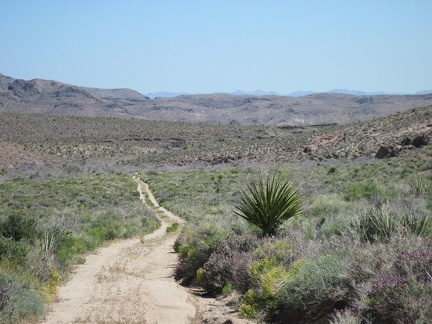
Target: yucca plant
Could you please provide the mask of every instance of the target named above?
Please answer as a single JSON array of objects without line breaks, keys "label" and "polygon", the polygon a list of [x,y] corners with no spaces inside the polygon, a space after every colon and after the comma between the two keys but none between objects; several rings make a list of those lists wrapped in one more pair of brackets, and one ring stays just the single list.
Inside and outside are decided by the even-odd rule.
[{"label": "yucca plant", "polygon": [[265,177],[261,176],[256,180],[251,181],[246,190],[242,190],[240,201],[236,208],[235,214],[243,218],[250,223],[255,225],[262,230],[262,236],[268,236],[275,235],[277,230],[284,221],[300,214],[302,210],[301,205],[301,198],[297,191],[293,183],[288,180],[283,180],[280,175],[274,174]]}]

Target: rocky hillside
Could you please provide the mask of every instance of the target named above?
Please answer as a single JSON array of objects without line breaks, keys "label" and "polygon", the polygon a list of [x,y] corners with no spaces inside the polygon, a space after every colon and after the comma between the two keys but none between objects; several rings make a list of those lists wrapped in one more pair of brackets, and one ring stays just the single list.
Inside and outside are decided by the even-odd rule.
[{"label": "rocky hillside", "polygon": [[112,118],[97,118],[62,116],[48,116],[41,114],[18,114],[0,113],[0,166],[9,168],[19,164],[48,164],[55,162],[83,164],[90,160],[99,161],[109,160],[114,163],[137,165],[206,165],[266,162],[321,161],[342,159],[373,158],[389,158],[407,153],[422,152],[429,161],[432,157],[432,105],[367,121],[343,125],[313,126],[287,126],[281,127],[265,126],[216,125],[197,123],[185,123],[162,121],[135,120]]},{"label": "rocky hillside", "polygon": [[302,97],[241,95],[237,96],[225,94],[197,95],[182,96],[171,98],[156,98],[152,100],[137,92],[129,89],[101,89],[80,87],[53,81],[34,79],[29,81],[11,78],[0,74],[0,112],[23,113],[38,113],[69,116],[110,116],[156,120],[253,125],[293,125],[334,123],[343,124],[360,121],[369,120],[418,107],[432,105],[432,95],[390,95],[358,96],[330,93],[314,94]]}]

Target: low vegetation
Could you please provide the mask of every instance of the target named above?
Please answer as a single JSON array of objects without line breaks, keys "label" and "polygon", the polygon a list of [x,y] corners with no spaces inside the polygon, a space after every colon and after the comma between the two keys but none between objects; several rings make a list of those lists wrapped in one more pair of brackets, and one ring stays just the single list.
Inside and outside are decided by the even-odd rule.
[{"label": "low vegetation", "polygon": [[[238,308],[241,316],[261,322],[280,323],[309,323],[386,322],[405,323],[413,320],[419,323],[427,323],[432,316],[430,303],[432,283],[430,270],[432,250],[432,190],[425,188],[420,196],[414,183],[432,183],[432,168],[427,164],[416,165],[407,154],[393,159],[341,163],[331,166],[316,164],[307,168],[293,164],[278,167],[276,171],[285,176],[290,175],[303,197],[303,212],[301,216],[285,220],[274,237],[262,236],[261,228],[236,216],[234,207],[248,191],[246,185],[252,174],[259,178],[266,166],[250,169],[237,168],[200,170],[196,169],[166,172],[148,172],[149,181],[163,204],[185,217],[188,222],[177,240],[175,248],[181,254],[175,277],[185,285],[199,285],[214,296],[234,291],[241,296],[238,300]],[[430,154],[427,148],[418,154]],[[395,170],[394,165],[404,166]],[[190,188],[197,188],[193,193]],[[393,311],[396,306],[400,311]]]},{"label": "low vegetation", "polygon": [[[240,316],[261,322],[278,323],[429,323],[432,316],[432,152],[431,128],[432,106],[369,121],[342,126],[335,125],[308,127],[272,127],[192,124],[106,118],[58,117],[53,116],[1,114],[0,157],[0,322],[36,321],[44,312],[46,303],[54,298],[58,284],[67,278],[71,266],[84,262],[85,253],[113,239],[142,235],[160,226],[153,213],[141,203],[131,177],[137,170],[150,186],[160,204],[187,220],[180,231],[175,223],[166,230],[179,233],[174,247],[180,259],[173,275],[182,285],[197,285],[212,295],[232,295]],[[281,203],[270,197],[290,198]],[[384,156],[375,158],[379,150]]]}]

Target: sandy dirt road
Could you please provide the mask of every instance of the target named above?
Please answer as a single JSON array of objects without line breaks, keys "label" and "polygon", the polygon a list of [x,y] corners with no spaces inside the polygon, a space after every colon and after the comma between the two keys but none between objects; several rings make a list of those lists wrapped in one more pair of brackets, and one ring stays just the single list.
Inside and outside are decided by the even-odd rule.
[{"label": "sandy dirt road", "polygon": [[145,202],[145,193],[149,196],[162,223],[161,228],[141,239],[133,239],[116,242],[106,247],[99,249],[96,254],[87,256],[85,264],[76,267],[70,281],[59,288],[58,297],[58,302],[51,305],[50,309],[43,323],[191,323],[197,314],[197,302],[195,297],[175,282],[172,276],[177,260],[177,256],[172,249],[176,234],[166,235],[166,228],[173,222],[183,222],[181,219],[158,205],[147,185],[138,178],[134,178],[138,185],[141,199]]}]

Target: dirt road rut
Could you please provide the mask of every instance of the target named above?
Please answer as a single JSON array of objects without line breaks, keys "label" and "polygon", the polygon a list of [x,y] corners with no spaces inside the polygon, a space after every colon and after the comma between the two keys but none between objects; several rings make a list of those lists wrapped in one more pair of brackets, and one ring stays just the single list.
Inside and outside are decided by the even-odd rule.
[{"label": "dirt road rut", "polygon": [[96,254],[87,256],[85,264],[76,267],[70,281],[59,288],[57,303],[52,304],[46,318],[42,323],[182,323],[190,323],[196,315],[197,310],[195,297],[175,282],[172,276],[173,270],[177,261],[177,256],[172,249],[176,234],[167,235],[166,229],[172,222],[182,222],[182,220],[158,205],[147,185],[138,178],[134,178],[137,183],[141,198],[145,203],[145,193],[149,196],[162,223],[159,229],[141,239],[132,239],[113,243],[106,247],[99,249]]}]

